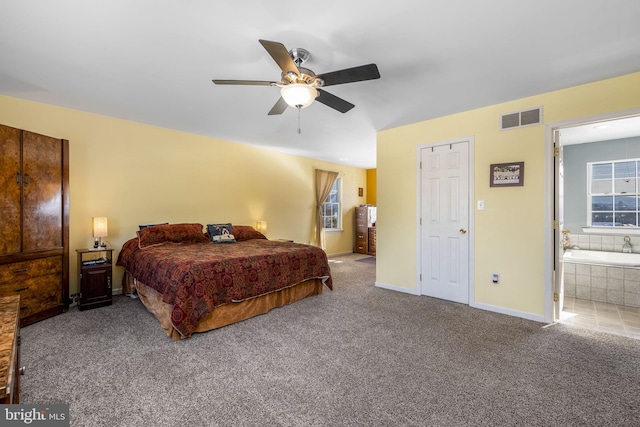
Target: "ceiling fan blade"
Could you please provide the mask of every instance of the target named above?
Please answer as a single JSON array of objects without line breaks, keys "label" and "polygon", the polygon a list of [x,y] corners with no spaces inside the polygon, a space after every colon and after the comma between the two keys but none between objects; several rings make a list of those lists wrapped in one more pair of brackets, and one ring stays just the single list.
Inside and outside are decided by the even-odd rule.
[{"label": "ceiling fan blade", "polygon": [[330,107],[344,114],[356,106],[344,100],[321,89],[317,89],[319,94],[316,100],[321,103]]},{"label": "ceiling fan blade", "polygon": [[213,79],[212,82],[219,85],[253,85],[274,86],[277,82],[265,81],[243,80],[229,80]]},{"label": "ceiling fan blade", "polygon": [[328,86],[354,82],[377,79],[381,77],[375,63],[336,71],[321,74],[316,76],[324,81],[323,86]]},{"label": "ceiling fan blade", "polygon": [[285,111],[288,106],[288,105],[282,97],[279,98],[279,99],[269,112],[268,115],[277,115],[281,114]]},{"label": "ceiling fan blade", "polygon": [[284,45],[278,42],[264,40],[260,39],[259,41],[271,56],[281,69],[284,74],[293,73],[299,76],[300,73],[296,65],[290,55],[288,51]]}]

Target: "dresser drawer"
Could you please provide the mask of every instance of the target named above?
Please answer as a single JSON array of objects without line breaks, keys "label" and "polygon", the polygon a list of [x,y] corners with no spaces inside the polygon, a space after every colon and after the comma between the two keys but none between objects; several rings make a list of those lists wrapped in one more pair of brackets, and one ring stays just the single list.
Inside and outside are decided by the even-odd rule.
[{"label": "dresser drawer", "polygon": [[359,253],[366,254],[367,252],[367,245],[365,244],[356,244],[354,250],[355,253]]},{"label": "dresser drawer", "polygon": [[367,237],[366,233],[361,234],[357,232],[356,237],[354,243],[354,252],[361,253],[366,253],[368,248],[368,244]]},{"label": "dresser drawer", "polygon": [[50,257],[25,261],[21,261],[13,263],[0,265],[0,285],[9,283],[13,283],[52,274],[56,274],[60,277],[62,273],[63,261],[61,256]]},{"label": "dresser drawer", "polygon": [[58,306],[62,303],[62,292],[60,284],[60,276],[53,274],[29,279],[13,284],[4,284],[0,285],[0,296],[20,295],[20,315],[21,319]]},{"label": "dresser drawer", "polygon": [[55,256],[45,258],[0,265],[0,297],[20,295],[20,320],[31,316],[37,317],[38,314],[61,306],[63,302],[61,282],[62,272],[62,257]]}]

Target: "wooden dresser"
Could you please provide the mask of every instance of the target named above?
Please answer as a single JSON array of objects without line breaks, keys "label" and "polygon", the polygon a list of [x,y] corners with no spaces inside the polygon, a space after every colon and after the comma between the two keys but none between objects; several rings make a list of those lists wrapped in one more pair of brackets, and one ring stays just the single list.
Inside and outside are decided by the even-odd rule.
[{"label": "wooden dresser", "polygon": [[19,404],[19,374],[23,372],[19,367],[20,352],[19,348],[20,342],[19,332],[20,328],[19,311],[20,299],[19,295],[5,297],[0,297],[0,404]]},{"label": "wooden dresser", "polygon": [[20,319],[23,326],[63,312],[69,307],[69,176],[68,141],[6,126],[0,125],[0,219],[0,296],[20,295]]},{"label": "wooden dresser", "polygon": [[368,254],[374,256],[376,255],[376,227],[370,227],[368,230]]},{"label": "wooden dresser", "polygon": [[376,249],[375,229],[376,217],[376,206],[361,206],[355,208],[355,220],[354,229],[355,233],[354,238],[354,252],[364,254],[375,255]]}]

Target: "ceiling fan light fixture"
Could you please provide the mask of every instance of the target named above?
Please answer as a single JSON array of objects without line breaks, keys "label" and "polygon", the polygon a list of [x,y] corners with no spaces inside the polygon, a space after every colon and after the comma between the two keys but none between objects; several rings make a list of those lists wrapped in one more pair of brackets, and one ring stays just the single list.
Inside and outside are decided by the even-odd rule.
[{"label": "ceiling fan light fixture", "polygon": [[318,91],[314,87],[304,84],[293,83],[282,87],[281,90],[281,96],[289,106],[296,108],[305,108],[312,104],[315,99],[318,95]]}]

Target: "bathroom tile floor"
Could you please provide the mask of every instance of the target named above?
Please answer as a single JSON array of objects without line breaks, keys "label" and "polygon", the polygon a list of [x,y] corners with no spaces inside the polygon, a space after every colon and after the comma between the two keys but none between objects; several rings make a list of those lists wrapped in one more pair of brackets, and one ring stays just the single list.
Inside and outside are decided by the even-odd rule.
[{"label": "bathroom tile floor", "polygon": [[592,329],[633,338],[640,339],[640,308],[606,303],[569,297],[564,297],[564,307],[560,319],[560,323],[588,329]]}]

